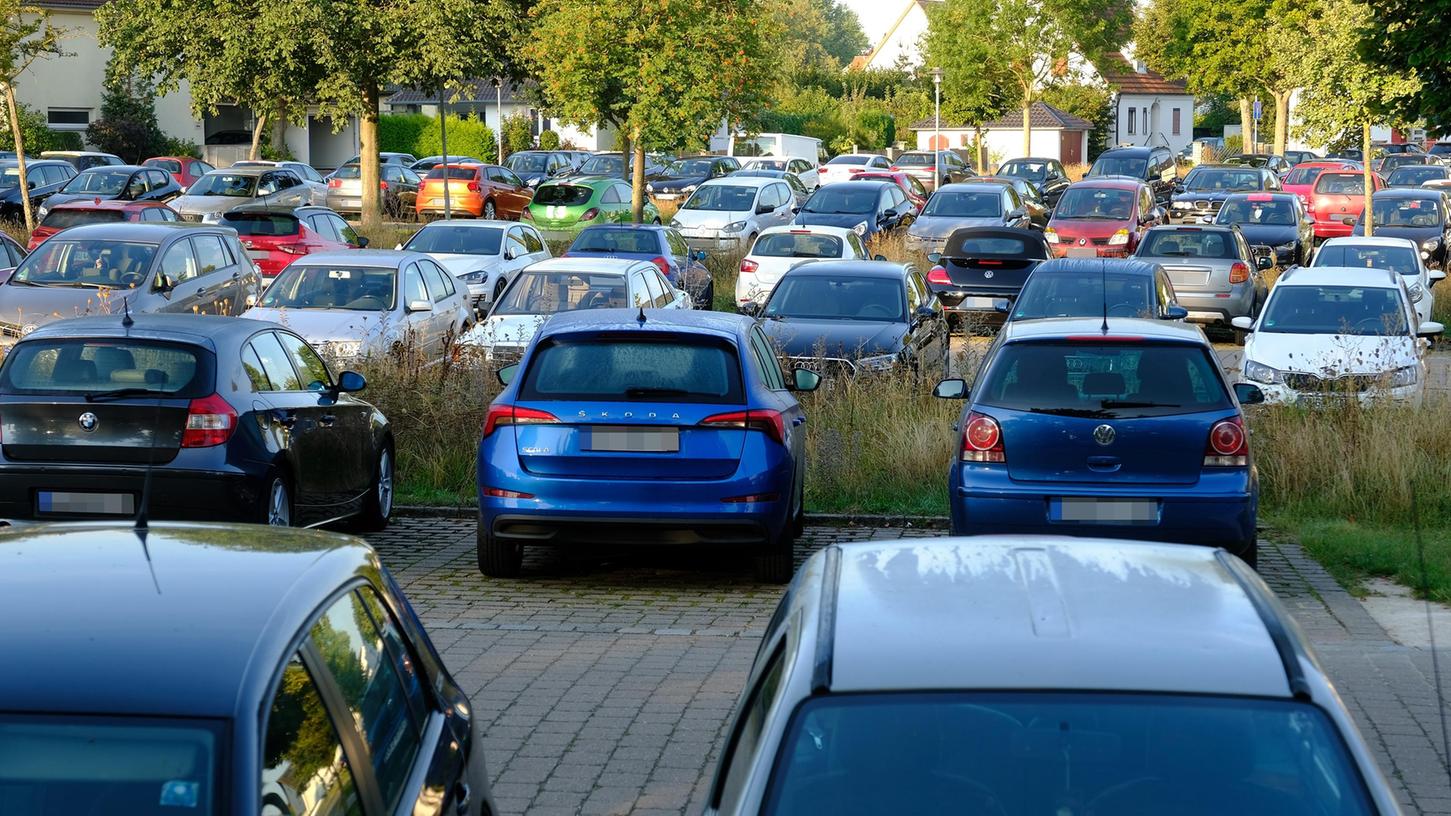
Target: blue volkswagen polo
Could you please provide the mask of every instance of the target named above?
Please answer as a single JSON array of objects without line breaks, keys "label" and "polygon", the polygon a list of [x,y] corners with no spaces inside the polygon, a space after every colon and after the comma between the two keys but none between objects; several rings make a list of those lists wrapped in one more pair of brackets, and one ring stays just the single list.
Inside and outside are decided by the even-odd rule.
[{"label": "blue volkswagen polo", "polygon": [[1255,565],[1258,480],[1239,403],[1261,402],[1264,395],[1248,383],[1231,389],[1202,330],[1179,322],[1132,318],[1066,318],[1009,322],[1003,330],[970,391],[962,379],[940,382],[936,396],[967,400],[959,419],[960,447],[948,474],[953,533],[1046,533],[1143,539],[1223,547]]},{"label": "blue volkswagen polo", "polygon": [[512,577],[519,573],[526,544],[597,546],[645,544],[736,547],[754,556],[758,577],[775,583],[789,580],[803,513],[805,415],[792,392],[813,390],[820,382],[815,373],[796,369],[788,381],[756,321],[741,315],[702,312],[604,309],[556,314],[539,329],[520,362],[499,371],[505,388],[488,409],[478,453],[479,522],[477,544],[479,569],[487,576]]}]

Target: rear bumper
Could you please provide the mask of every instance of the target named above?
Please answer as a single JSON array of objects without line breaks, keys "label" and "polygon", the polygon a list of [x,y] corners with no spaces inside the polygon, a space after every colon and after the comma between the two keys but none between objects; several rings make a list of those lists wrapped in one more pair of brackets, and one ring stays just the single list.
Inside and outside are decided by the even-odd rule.
[{"label": "rear bumper", "polygon": [[[451,197],[448,209],[450,215],[458,215],[465,214],[480,218],[484,208],[483,201],[473,197],[467,198]],[[420,214],[443,214],[445,210],[443,197],[431,195],[427,198],[419,198],[416,203],[416,212]]]},{"label": "rear bumper", "polygon": [[1252,283],[1238,284],[1229,292],[1224,293],[1176,291],[1176,297],[1179,304],[1189,311],[1188,321],[1211,325],[1227,325],[1236,316],[1253,316],[1256,294]]},{"label": "rear bumper", "polygon": [[[260,517],[265,487],[265,471],[260,465],[257,474],[238,469],[210,470],[181,469],[163,465],[152,469],[148,500],[148,515],[154,519],[209,521],[254,521]],[[138,505],[146,479],[146,468],[133,466],[72,465],[28,465],[0,464],[0,518],[27,521],[56,521],[88,517],[81,515],[37,513],[37,496],[40,491],[56,491],[130,494]]]},{"label": "rear bumper", "polygon": [[663,519],[648,515],[595,517],[501,512],[485,515],[486,525],[495,538],[527,544],[564,544],[614,546],[762,546],[771,539],[766,519],[728,517]]},{"label": "rear bumper", "polygon": [[542,236],[549,241],[572,241],[587,224],[581,223],[575,225],[563,227],[548,227],[538,226],[536,227]]},{"label": "rear bumper", "polygon": [[1355,227],[1336,221],[1324,221],[1316,219],[1313,226],[1313,234],[1316,239],[1326,239],[1336,237],[1346,237],[1352,235]]},{"label": "rear bumper", "polygon": [[326,198],[326,206],[334,211],[342,213],[357,213],[361,211],[362,205],[362,201],[360,196],[355,196],[337,195],[329,194]]},{"label": "rear bumper", "polygon": [[682,235],[690,249],[711,252],[729,252],[742,251],[746,249],[749,241],[749,235],[743,233],[734,235],[706,236],[698,236]]},{"label": "rear bumper", "polygon": [[1084,257],[1118,258],[1128,257],[1130,251],[1127,245],[1097,245],[1091,244],[1080,247],[1075,240],[1073,243],[1064,242],[1057,244],[1049,244],[1054,258],[1070,257],[1070,249],[1078,250],[1089,249],[1094,250],[1094,255]]}]

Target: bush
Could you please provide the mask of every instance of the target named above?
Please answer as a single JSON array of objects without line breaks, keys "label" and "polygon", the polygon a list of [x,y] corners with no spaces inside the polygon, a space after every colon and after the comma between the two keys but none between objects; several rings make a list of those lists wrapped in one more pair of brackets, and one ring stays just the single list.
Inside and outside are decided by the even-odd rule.
[{"label": "bush", "polygon": [[851,132],[851,137],[862,149],[871,150],[885,149],[895,142],[895,122],[891,115],[884,110],[873,108],[866,108],[857,113]]},{"label": "bush", "polygon": [[154,88],[146,78],[122,72],[112,63],[107,66],[99,118],[91,123],[86,131],[86,140],[102,151],[112,153],[131,163],[138,163],[146,158],[161,154],[167,145],[167,137],[161,130],[156,118]]},{"label": "bush", "polygon": [[[37,155],[43,151],[49,150],[82,149],[81,133],[54,131],[48,128],[45,114],[17,102],[19,123],[27,155]],[[0,149],[13,151],[15,147],[13,135],[7,117],[0,115]],[[0,105],[0,111],[4,111],[4,107]]]},{"label": "bush", "polygon": [[[455,114],[449,114],[447,126],[448,152],[450,156],[469,156],[487,162],[494,162],[496,154],[496,140],[494,131],[476,117],[465,118]],[[427,124],[411,146],[411,152],[419,156],[442,155],[443,149],[439,118],[427,118]]]},{"label": "bush", "polygon": [[540,150],[559,150],[561,141],[558,133],[552,130],[544,130],[540,135],[538,139],[538,145]]},{"label": "bush", "polygon": [[202,148],[196,143],[188,140],[171,137],[166,137],[162,145],[161,155],[180,157],[202,158]]},{"label": "bush", "polygon": [[502,125],[506,155],[533,148],[532,126],[530,118],[522,114],[516,114],[505,118]]},{"label": "bush", "polygon": [[379,116],[378,129],[378,139],[380,152],[390,152],[413,153],[417,155],[433,155],[437,153],[415,153],[415,148],[421,134],[436,118],[418,114],[388,114]]}]

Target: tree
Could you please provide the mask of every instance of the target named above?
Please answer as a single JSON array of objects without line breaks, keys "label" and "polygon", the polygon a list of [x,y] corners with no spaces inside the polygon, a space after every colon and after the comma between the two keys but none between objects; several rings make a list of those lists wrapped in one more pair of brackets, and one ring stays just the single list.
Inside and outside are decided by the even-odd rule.
[{"label": "tree", "polygon": [[546,129],[540,133],[538,141],[540,150],[556,150],[560,148],[561,141],[557,132],[551,129]]},{"label": "tree", "polygon": [[1423,119],[1435,132],[1445,134],[1451,127],[1451,40],[1445,36],[1445,22],[1451,15],[1451,0],[1374,0],[1370,5],[1371,24],[1362,29],[1358,49],[1367,60],[1385,74],[1416,77],[1422,85],[1418,93],[1386,100],[1377,107],[1381,113],[1403,120]]},{"label": "tree", "polygon": [[824,23],[824,36],[819,42],[824,51],[842,67],[848,65],[854,58],[867,50],[870,45],[869,41],[861,26],[859,18],[855,12],[838,0],[811,0],[810,5],[816,6]]},{"label": "tree", "polygon": [[[505,118],[502,124],[504,144],[508,154],[530,149],[533,145],[532,125],[529,117],[523,113],[511,115]],[[508,156],[499,157],[501,161]]]},{"label": "tree", "polygon": [[724,121],[731,127],[765,107],[772,80],[780,17],[770,4],[739,0],[649,0],[647,14],[636,0],[543,0],[533,9],[534,31],[522,51],[537,76],[550,110],[563,122],[585,126],[608,125],[617,128],[630,145],[634,219],[641,220],[644,200],[644,155],[647,146],[702,141]]},{"label": "tree", "polygon": [[115,60],[108,62],[99,117],[87,127],[86,140],[104,151],[113,153],[132,163],[138,163],[148,157],[158,155],[164,151],[167,140],[158,123],[155,107],[155,93],[150,83],[145,79],[120,69]]},{"label": "tree", "polygon": [[997,0],[950,0],[932,7],[929,13],[929,25],[921,43],[926,65],[942,69],[941,96],[941,113],[945,122],[971,124],[977,127],[977,164],[979,171],[986,172],[987,161],[980,125],[1003,114],[1013,105],[1011,69],[1005,52],[998,48],[992,27],[997,11]]},{"label": "tree", "polygon": [[[19,107],[15,99],[14,86],[18,77],[36,60],[44,57],[65,55],[60,43],[65,32],[52,24],[48,11],[37,6],[25,5],[16,0],[0,0],[0,81],[4,87],[6,118],[9,122],[11,139],[18,157],[18,183],[22,189],[28,188],[25,152],[25,135]],[[27,231],[35,227],[29,196],[21,196],[23,214]]]}]

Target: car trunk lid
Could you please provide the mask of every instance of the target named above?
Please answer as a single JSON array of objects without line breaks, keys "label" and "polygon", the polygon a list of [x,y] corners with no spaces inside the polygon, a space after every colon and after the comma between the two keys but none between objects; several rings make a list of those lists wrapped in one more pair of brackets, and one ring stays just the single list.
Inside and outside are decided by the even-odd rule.
[{"label": "car trunk lid", "polygon": [[560,403],[540,401],[519,405],[551,414],[561,421],[554,423],[513,425],[512,430],[520,463],[528,473],[544,476],[590,479],[612,478],[638,480],[702,480],[726,478],[737,471],[748,431],[737,427],[701,425],[706,418],[743,410],[739,405],[622,402]]},{"label": "car trunk lid", "polygon": [[[1200,415],[1127,419],[1109,419],[1087,416],[1050,415],[1016,411],[993,411],[1001,424],[1010,477],[1016,481],[1115,484],[1192,484],[1198,482],[1211,421]],[[1113,428],[1113,440],[1107,446],[1098,441],[1108,433],[1097,431],[1101,427]]]},{"label": "car trunk lid", "polygon": [[190,401],[185,399],[146,399],[111,402],[88,402],[82,397],[11,397],[0,400],[0,447],[8,460],[72,463],[84,462],[110,464],[165,464],[174,458],[180,446]]}]

